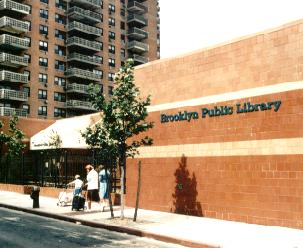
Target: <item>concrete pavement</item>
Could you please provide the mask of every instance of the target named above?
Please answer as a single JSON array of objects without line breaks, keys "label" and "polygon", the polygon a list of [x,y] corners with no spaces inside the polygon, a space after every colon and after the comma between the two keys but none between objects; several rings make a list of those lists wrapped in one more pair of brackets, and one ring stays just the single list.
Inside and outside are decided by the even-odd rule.
[{"label": "concrete pavement", "polygon": [[[104,228],[115,231],[124,232],[144,237],[149,237],[190,247],[198,247],[251,248],[266,248],[270,247],[279,248],[303,248],[303,230],[274,226],[266,226],[258,225],[200,217],[188,216],[162,212],[139,209],[138,212],[137,222],[133,222],[134,208],[125,208],[125,218],[122,222],[119,218],[110,219],[110,213],[108,208],[102,213],[98,204],[93,204],[91,212],[84,211],[71,211],[71,206],[61,207],[57,206],[58,199],[40,196],[40,209],[32,209],[32,201],[29,195],[20,194],[14,192],[0,191],[0,206],[38,214],[67,221],[75,222],[81,224]],[[120,212],[119,207],[115,207],[114,210],[115,217],[120,217]]]}]

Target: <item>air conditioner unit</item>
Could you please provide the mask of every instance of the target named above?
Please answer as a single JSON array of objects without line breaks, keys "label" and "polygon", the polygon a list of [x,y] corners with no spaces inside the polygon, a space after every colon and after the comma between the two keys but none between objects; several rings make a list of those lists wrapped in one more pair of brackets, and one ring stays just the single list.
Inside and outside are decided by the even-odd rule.
[{"label": "air conditioner unit", "polygon": [[47,104],[48,104],[48,100],[45,100],[44,103]]},{"label": "air conditioner unit", "polygon": [[43,85],[46,87],[48,87],[48,84],[46,83]]},{"label": "air conditioner unit", "polygon": [[48,39],[48,35],[45,35],[45,38]]}]

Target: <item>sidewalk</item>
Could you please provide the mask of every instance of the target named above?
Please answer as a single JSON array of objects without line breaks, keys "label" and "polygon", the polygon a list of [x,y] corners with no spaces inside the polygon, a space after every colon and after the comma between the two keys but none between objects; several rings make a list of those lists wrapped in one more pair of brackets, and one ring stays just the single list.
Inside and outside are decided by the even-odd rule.
[{"label": "sidewalk", "polygon": [[[71,206],[57,207],[57,198],[40,197],[40,209],[32,209],[32,201],[28,195],[4,191],[0,191],[0,207],[4,206],[28,212],[32,212],[50,217],[76,222],[80,222],[83,224],[106,228],[113,230],[157,239],[187,246],[198,247],[250,248],[303,248],[303,230],[294,229],[274,226],[266,226],[250,224],[206,218],[190,216],[154,211],[138,209],[137,222],[133,222],[134,208],[125,208],[125,221],[120,221],[119,219],[111,220],[108,207],[104,212],[99,211],[100,207],[96,204],[91,207],[93,211],[89,212],[84,211],[71,211]],[[115,217],[120,217],[120,211],[118,207],[115,207]]]}]

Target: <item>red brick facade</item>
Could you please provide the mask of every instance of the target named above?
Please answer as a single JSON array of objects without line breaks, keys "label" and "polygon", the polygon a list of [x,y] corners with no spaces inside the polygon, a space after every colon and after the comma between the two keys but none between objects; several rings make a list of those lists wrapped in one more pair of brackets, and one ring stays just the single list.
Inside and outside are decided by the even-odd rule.
[{"label": "red brick facade", "polygon": [[[142,149],[139,157],[127,161],[127,204],[134,206],[137,186],[137,161],[142,160],[142,183],[140,207],[149,209],[182,213],[221,219],[269,225],[278,225],[303,229],[303,130],[302,126],[303,114],[303,20],[275,29],[220,46],[203,50],[181,57],[154,62],[137,68],[135,74],[136,81],[144,96],[151,94],[153,106],[151,107],[149,119],[155,123],[155,127],[147,134],[155,140],[152,147]],[[214,109],[216,105],[221,111],[226,107],[233,107],[233,113],[229,114],[224,112],[217,116],[202,118],[202,108]],[[258,111],[237,114],[237,103],[241,109],[247,102],[258,105]],[[188,121],[179,119],[183,112],[197,112],[198,118]],[[164,115],[178,115],[174,121],[162,122],[160,117]],[[280,105],[275,108],[273,102],[280,101]],[[268,109],[268,103],[273,104]],[[196,100],[191,102],[184,100]]]}]

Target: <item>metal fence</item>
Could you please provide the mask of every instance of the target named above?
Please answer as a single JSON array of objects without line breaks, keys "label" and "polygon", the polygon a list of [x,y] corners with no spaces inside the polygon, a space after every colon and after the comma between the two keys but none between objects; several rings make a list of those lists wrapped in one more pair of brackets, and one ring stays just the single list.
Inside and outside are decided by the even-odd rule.
[{"label": "metal fence", "polygon": [[[94,151],[86,150],[64,150],[59,150],[29,151],[18,158],[10,161],[5,157],[1,158],[0,171],[0,182],[11,184],[32,185],[36,185],[44,187],[56,187],[61,188],[66,187],[67,183],[73,180],[75,175],[78,174],[82,177],[80,178],[85,181],[86,177],[85,165],[90,164],[97,166],[104,159],[97,155]],[[110,160],[108,168],[110,170],[112,177],[112,192],[116,192],[119,191],[120,185],[118,176],[119,172],[114,164]]]}]

